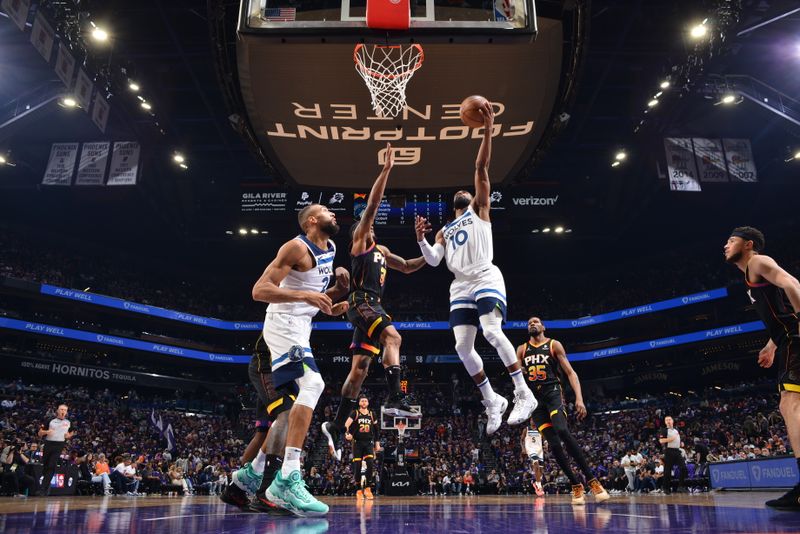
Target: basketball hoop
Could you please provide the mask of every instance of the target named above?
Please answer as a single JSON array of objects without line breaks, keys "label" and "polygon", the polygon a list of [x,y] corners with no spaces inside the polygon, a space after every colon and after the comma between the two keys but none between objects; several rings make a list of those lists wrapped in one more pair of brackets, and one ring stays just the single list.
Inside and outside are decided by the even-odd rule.
[{"label": "basketball hoop", "polygon": [[399,440],[400,438],[401,442],[405,435],[405,433],[407,429],[407,423],[399,422],[395,423],[395,427],[398,432]]},{"label": "basketball hoop", "polygon": [[372,107],[379,118],[395,117],[402,111],[406,103],[406,86],[416,71],[421,67],[424,60],[424,53],[421,45],[417,44],[405,45],[373,45],[357,44],[354,51],[354,59],[357,71],[364,80],[371,95]]}]

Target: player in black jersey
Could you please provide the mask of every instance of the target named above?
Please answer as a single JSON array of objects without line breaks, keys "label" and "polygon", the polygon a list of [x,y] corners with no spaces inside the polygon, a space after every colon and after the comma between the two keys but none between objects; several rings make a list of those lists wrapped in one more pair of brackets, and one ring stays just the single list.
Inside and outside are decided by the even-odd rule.
[{"label": "player in black jersey", "polygon": [[351,370],[342,388],[342,399],[334,421],[323,423],[322,430],[328,440],[330,452],[337,460],[341,459],[340,437],[348,417],[355,409],[358,395],[372,359],[383,351],[382,360],[390,393],[384,403],[384,412],[389,415],[404,417],[419,417],[419,413],[408,405],[400,388],[401,375],[400,356],[401,337],[392,323],[391,318],[382,307],[381,300],[386,279],[387,267],[407,274],[417,271],[427,264],[423,257],[407,260],[392,253],[387,247],[377,244],[373,226],[394,160],[391,145],[387,143],[385,163],[370,192],[365,209],[359,222],[351,228],[352,240],[350,251],[352,268],[347,317],[355,329],[350,347],[353,355]]},{"label": "player in black jersey", "polygon": [[597,502],[601,502],[610,498],[591,470],[582,449],[569,430],[560,379],[559,371],[564,373],[576,395],[575,408],[579,419],[586,417],[587,413],[584,403],[579,378],[568,361],[563,345],[558,341],[544,336],[545,326],[539,317],[530,317],[528,323],[529,341],[517,348],[517,356],[527,383],[539,402],[531,417],[535,425],[550,445],[550,449],[559,466],[572,484],[572,504],[581,505],[585,504],[584,487],[570,466],[564,446],[582,471]]},{"label": "player in black jersey", "polygon": [[[265,493],[274,478],[276,472],[281,469],[288,425],[288,415],[296,397],[284,391],[278,392],[273,386],[269,351],[261,333],[256,342],[248,369],[249,380],[257,391],[255,433],[242,456],[243,467],[232,473],[231,480],[219,495],[222,501],[242,509],[279,515],[292,515],[287,511],[273,504],[266,498]],[[255,494],[255,498],[251,503],[248,493]]]},{"label": "player in black jersey", "polygon": [[[365,499],[372,500],[373,496],[371,489],[374,478],[374,464],[375,454],[380,451],[380,445],[378,439],[378,424],[373,413],[369,408],[369,401],[363,394],[359,399],[359,406],[350,416],[345,423],[346,431],[345,438],[353,443],[353,455],[352,466],[355,483],[359,488],[356,495],[357,500]],[[362,473],[362,463],[366,464],[365,484],[361,485]]]},{"label": "player in black jersey", "polygon": [[[761,367],[771,367],[777,355],[778,389],[780,393],[780,411],[786,423],[788,437],[800,470],[800,321],[800,282],[777,264],[771,257],[761,254],[765,246],[764,234],[753,227],[738,227],[733,230],[724,247],[724,256],[727,262],[735,265],[744,273],[748,296],[766,327],[769,337],[767,344],[759,353],[758,362]],[[780,499],[770,500],[766,504],[772,507],[800,511],[800,482]]]}]

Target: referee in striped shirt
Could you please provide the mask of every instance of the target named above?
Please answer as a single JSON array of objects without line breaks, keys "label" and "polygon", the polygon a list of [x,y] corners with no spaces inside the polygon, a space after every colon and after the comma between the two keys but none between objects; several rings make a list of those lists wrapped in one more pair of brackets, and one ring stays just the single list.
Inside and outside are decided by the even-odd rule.
[{"label": "referee in striped shirt", "polygon": [[39,438],[44,437],[43,460],[44,467],[43,472],[42,485],[37,494],[41,496],[49,495],[50,489],[50,482],[55,472],[58,460],[65,445],[66,439],[71,439],[74,433],[69,431],[71,425],[70,421],[66,419],[68,411],[68,405],[62,404],[57,407],[56,417],[49,421],[47,429],[43,428],[39,430],[38,434]]}]

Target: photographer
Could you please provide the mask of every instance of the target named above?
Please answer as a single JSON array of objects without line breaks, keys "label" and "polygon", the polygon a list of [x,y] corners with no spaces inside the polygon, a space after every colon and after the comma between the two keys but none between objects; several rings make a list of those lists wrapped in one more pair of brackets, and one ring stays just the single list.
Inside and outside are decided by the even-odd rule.
[{"label": "photographer", "polygon": [[25,467],[30,461],[29,457],[25,454],[29,451],[29,446],[23,442],[18,442],[8,447],[8,451],[4,458],[3,464],[2,487],[10,486],[13,489],[15,496],[26,496],[30,494],[35,487],[35,480],[32,476],[25,474]]}]

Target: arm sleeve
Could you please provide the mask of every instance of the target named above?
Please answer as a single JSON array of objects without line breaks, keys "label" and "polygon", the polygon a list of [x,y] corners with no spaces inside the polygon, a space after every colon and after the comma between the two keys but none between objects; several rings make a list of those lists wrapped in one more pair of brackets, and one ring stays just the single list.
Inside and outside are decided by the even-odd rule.
[{"label": "arm sleeve", "polygon": [[441,244],[437,243],[432,246],[428,243],[427,239],[424,239],[418,242],[419,247],[426,262],[427,263],[432,266],[438,266],[444,256],[444,248]]}]

